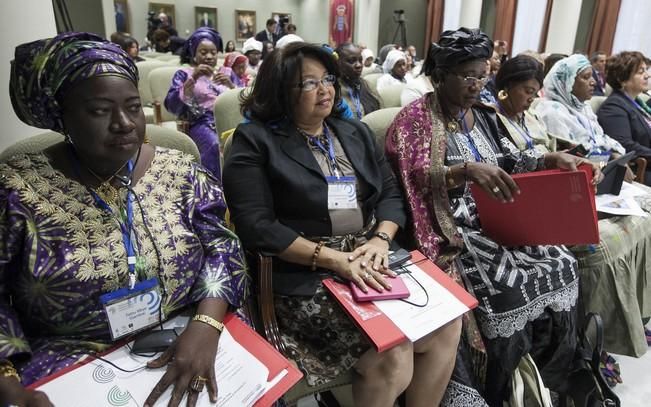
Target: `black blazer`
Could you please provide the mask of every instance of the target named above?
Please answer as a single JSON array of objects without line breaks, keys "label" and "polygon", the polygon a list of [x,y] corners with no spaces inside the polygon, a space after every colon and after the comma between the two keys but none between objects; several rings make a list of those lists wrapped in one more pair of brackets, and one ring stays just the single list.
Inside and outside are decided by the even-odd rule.
[{"label": "black blazer", "polygon": [[646,157],[651,157],[651,131],[642,114],[620,90],[615,90],[603,103],[597,112],[598,120],[605,133],[622,144],[626,151],[631,151],[635,150],[637,156]]},{"label": "black blazer", "polygon": [[[255,35],[254,39],[261,42],[268,41],[266,30],[262,30]],[[277,33],[272,33],[273,42],[274,46],[280,37]]]},{"label": "black blazer", "polygon": [[[285,122],[274,129],[257,122],[239,124],[233,136],[231,149],[223,170],[223,184],[231,215],[237,233],[246,248],[274,255],[284,251],[298,236],[329,236],[332,230],[327,203],[327,183],[323,173],[304,139],[292,124]],[[389,220],[403,227],[406,217],[401,191],[381,148],[377,147],[374,135],[366,125],[358,121],[329,118],[326,123],[333,129],[354,169],[358,182],[366,183],[365,196],[359,197],[365,222],[374,214],[378,222]],[[279,293],[293,295],[312,295],[321,279],[318,273],[311,272],[308,267],[285,263],[278,260],[274,275],[274,290]]]}]

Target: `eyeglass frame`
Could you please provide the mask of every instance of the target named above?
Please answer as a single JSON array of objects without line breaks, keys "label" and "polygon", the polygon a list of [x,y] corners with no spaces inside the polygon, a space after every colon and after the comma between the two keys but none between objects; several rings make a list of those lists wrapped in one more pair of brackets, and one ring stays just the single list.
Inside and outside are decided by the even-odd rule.
[{"label": "eyeglass frame", "polygon": [[478,83],[481,84],[481,88],[485,87],[488,82],[491,79],[487,76],[483,78],[479,78],[471,76],[465,76],[462,74],[452,71],[446,71],[446,72],[455,76],[461,79],[466,86],[476,86]]},{"label": "eyeglass frame", "polygon": [[[326,87],[333,86],[337,81],[336,75],[332,74],[328,74],[320,79],[315,79],[311,78],[303,80],[296,85],[302,92],[310,92],[318,89],[320,84]],[[306,83],[312,83],[314,86],[314,88],[306,89]]]}]

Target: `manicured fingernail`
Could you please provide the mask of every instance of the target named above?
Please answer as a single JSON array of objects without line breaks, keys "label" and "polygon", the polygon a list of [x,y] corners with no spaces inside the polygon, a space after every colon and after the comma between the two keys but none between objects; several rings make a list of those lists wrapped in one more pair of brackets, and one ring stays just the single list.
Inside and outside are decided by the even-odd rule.
[{"label": "manicured fingernail", "polygon": [[387,289],[390,290],[392,289],[392,286],[389,284],[387,284]]},{"label": "manicured fingernail", "polygon": [[514,201],[514,200],[512,197],[509,202],[513,203]]},{"label": "manicured fingernail", "polygon": [[389,273],[392,277],[396,277],[397,275],[398,274],[390,270],[390,273]]}]

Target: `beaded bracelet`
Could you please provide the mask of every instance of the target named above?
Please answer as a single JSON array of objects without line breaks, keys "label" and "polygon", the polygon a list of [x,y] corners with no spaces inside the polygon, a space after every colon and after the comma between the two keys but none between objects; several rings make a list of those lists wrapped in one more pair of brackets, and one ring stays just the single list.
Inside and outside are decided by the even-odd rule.
[{"label": "beaded bracelet", "polygon": [[315,248],[312,258],[311,270],[316,272],[317,264],[317,260],[324,243],[323,241],[320,241]]}]

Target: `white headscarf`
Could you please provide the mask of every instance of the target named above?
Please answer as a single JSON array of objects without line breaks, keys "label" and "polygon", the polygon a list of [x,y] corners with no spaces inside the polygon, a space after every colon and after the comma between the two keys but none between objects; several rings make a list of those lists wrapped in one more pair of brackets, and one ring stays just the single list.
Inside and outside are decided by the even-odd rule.
[{"label": "white headscarf", "polygon": [[251,37],[244,42],[242,50],[242,53],[245,54],[250,51],[255,51],[262,52],[263,45],[262,42],[258,41],[253,37]]},{"label": "white headscarf", "polygon": [[365,61],[370,57],[374,57],[374,55],[372,51],[370,49],[366,48],[364,49],[363,49],[361,53],[362,57],[362,60]]},{"label": "white headscarf", "polygon": [[558,61],[550,70],[544,80],[544,94],[546,98],[557,101],[572,109],[582,112],[586,103],[580,101],[572,92],[577,75],[587,67],[591,67],[591,62],[583,55],[579,54],[575,54]]},{"label": "white headscarf", "polygon": [[384,73],[390,73],[394,67],[397,62],[401,60],[406,60],[404,52],[394,49],[389,52],[382,66]]},{"label": "white headscarf", "polygon": [[287,34],[280,38],[277,42],[275,46],[275,48],[282,48],[287,45],[294,42],[305,42],[302,38],[297,35],[293,34]]}]

